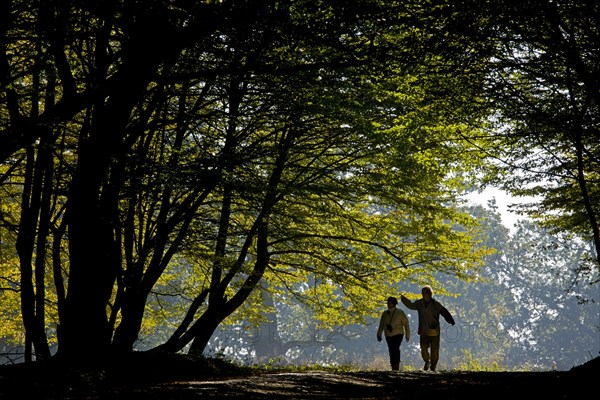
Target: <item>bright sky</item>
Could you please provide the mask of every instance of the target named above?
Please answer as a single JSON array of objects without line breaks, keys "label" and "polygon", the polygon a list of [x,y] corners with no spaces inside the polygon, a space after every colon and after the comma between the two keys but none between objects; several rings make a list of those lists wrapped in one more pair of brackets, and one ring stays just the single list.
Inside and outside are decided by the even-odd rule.
[{"label": "bright sky", "polygon": [[514,225],[521,219],[525,218],[509,211],[508,208],[508,204],[519,203],[520,199],[511,196],[505,192],[497,188],[487,188],[481,193],[476,192],[464,197],[469,201],[475,204],[479,204],[487,208],[487,202],[493,198],[495,198],[499,213],[501,214],[502,224],[512,232],[514,231]]}]

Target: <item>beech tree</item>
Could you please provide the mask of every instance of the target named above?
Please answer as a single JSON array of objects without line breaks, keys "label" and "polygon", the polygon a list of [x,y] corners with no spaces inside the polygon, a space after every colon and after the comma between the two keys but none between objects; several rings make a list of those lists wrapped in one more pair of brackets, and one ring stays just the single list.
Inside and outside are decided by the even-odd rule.
[{"label": "beech tree", "polygon": [[262,278],[278,282],[279,289],[295,282],[315,282],[311,287],[301,286],[298,293],[322,312],[324,322],[348,308],[347,318],[373,305],[372,290],[403,279],[423,281],[440,270],[467,279],[485,252],[472,238],[472,220],[455,206],[468,169],[479,166],[479,156],[461,136],[467,136],[482,118],[478,103],[463,101],[479,94],[478,73],[454,74],[479,61],[479,55],[454,57],[461,49],[436,48],[437,39],[425,32],[432,19],[444,13],[412,4],[374,1],[317,5],[301,2],[168,2],[157,0],[85,3],[65,1],[35,3],[20,1],[3,2],[0,65],[3,101],[0,110],[0,152],[5,183],[22,185],[20,212],[11,215],[20,262],[21,305],[28,339],[40,359],[48,356],[44,291],[52,284],[56,293],[58,356],[65,360],[98,359],[131,351],[143,325],[149,297],[175,267],[193,277],[188,307],[172,337],[158,348],[177,352],[192,341],[192,351],[200,354],[217,326],[246,302]]}]

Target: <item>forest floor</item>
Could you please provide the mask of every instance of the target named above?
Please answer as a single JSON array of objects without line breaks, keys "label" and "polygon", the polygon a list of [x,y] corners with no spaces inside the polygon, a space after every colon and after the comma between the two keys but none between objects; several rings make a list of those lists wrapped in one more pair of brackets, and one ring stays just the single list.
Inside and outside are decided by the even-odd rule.
[{"label": "forest floor", "polygon": [[194,359],[184,356],[138,356],[116,362],[105,368],[68,368],[52,362],[0,366],[0,399],[62,399],[67,400],[98,399],[188,400],[204,398],[249,399],[408,399],[437,398],[445,400],[464,400],[488,398],[521,399],[582,399],[596,391],[600,372],[600,357],[566,371],[524,372],[471,372],[449,371],[432,372],[416,371],[363,371],[345,372],[330,370],[266,370],[239,367],[221,360],[209,359]]}]

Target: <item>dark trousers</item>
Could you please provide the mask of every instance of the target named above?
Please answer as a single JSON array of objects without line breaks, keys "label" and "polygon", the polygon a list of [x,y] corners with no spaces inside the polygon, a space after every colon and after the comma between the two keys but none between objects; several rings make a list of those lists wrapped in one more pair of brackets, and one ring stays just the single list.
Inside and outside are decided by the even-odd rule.
[{"label": "dark trousers", "polygon": [[390,363],[392,366],[400,363],[400,346],[402,342],[404,334],[398,334],[400,335],[389,336],[385,336],[386,341],[389,351]]}]

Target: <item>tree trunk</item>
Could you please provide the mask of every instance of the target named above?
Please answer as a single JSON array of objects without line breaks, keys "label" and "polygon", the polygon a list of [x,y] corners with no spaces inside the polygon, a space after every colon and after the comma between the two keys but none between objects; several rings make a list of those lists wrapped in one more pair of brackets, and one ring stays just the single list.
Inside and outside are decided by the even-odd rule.
[{"label": "tree trunk", "polygon": [[[21,214],[18,237],[16,245],[21,269],[21,304],[23,320],[26,332],[26,339],[33,347],[26,345],[26,361],[32,361],[31,349],[35,349],[36,359],[41,360],[50,358],[50,352],[45,331],[45,244],[48,231],[48,209],[49,197],[48,193],[50,182],[44,181],[51,166],[49,152],[45,144],[46,140],[43,138],[37,153],[37,158],[33,147],[27,148],[27,156],[24,187],[21,202]],[[34,256],[34,247],[37,239],[38,244],[35,250],[35,271],[33,270]],[[35,274],[35,288],[34,285],[34,272]]]},{"label": "tree trunk", "polygon": [[[120,160],[128,150],[126,143],[134,143],[136,138],[127,136],[129,121],[133,110],[143,100],[148,86],[161,63],[177,54],[178,45],[167,46],[144,15],[132,25],[128,27],[128,40],[122,44],[124,57],[118,71],[108,79],[107,49],[111,47],[108,42],[108,36],[98,39],[96,58],[97,68],[93,77],[102,90],[96,89],[92,117],[89,130],[83,129],[78,149],[78,164],[74,174],[68,200],[69,208],[67,217],[69,234],[70,272],[65,307],[59,333],[59,354],[66,359],[101,358],[111,354],[112,329],[107,310],[120,268],[121,250],[115,230],[121,229],[117,213],[121,177],[111,177],[111,170],[116,160]],[[151,49],[148,45],[155,40],[160,44]],[[105,20],[111,21],[110,9]]]},{"label": "tree trunk", "polygon": [[276,359],[283,356],[283,348],[281,339],[278,330],[278,322],[277,313],[273,311],[274,303],[272,295],[266,290],[269,283],[262,279],[261,284],[263,304],[268,311],[262,312],[266,318],[266,322],[261,324],[259,328],[259,333],[256,341],[252,344],[255,350],[257,362],[267,362],[272,359]]}]

